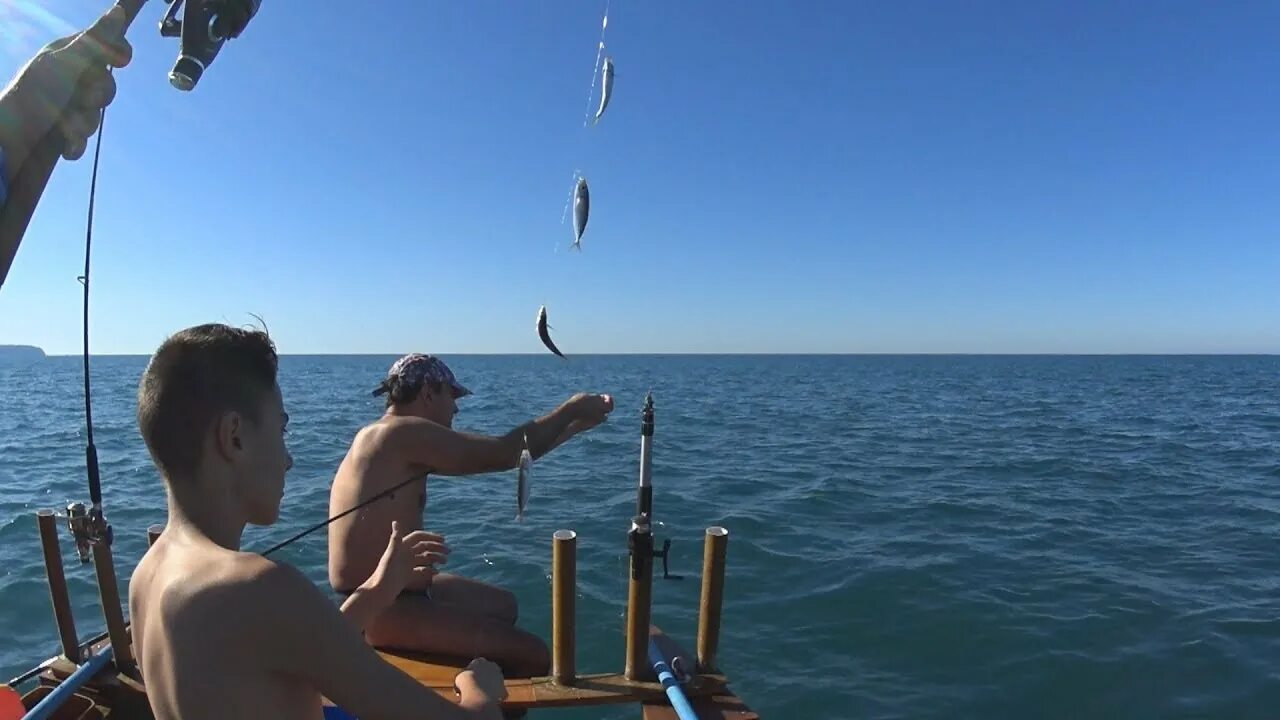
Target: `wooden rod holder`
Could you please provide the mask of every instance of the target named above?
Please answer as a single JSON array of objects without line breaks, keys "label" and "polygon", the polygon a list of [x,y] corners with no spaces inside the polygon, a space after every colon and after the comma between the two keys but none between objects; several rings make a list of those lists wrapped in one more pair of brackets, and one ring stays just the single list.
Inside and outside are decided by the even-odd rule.
[{"label": "wooden rod holder", "polygon": [[37,521],[55,620],[62,645],[64,656],[73,663],[80,663],[81,656],[61,553],[56,514],[52,509],[42,509],[37,512]]},{"label": "wooden rod holder", "polygon": [[575,607],[576,591],[576,533],[572,530],[562,529],[555,532],[553,536],[552,581],[552,632],[553,638],[552,677],[555,682],[564,685],[573,685],[576,679],[575,656],[576,611]]},{"label": "wooden rod holder", "polygon": [[94,542],[92,546],[93,559],[98,582],[103,611],[116,668],[122,672],[133,668],[133,657],[131,651],[130,637],[124,621],[113,560],[110,548],[105,542]]},{"label": "wooden rod holder", "polygon": [[698,671],[704,673],[716,672],[717,652],[720,633],[728,533],[726,528],[715,526],[706,529],[704,548],[703,579],[701,590],[696,650]]},{"label": "wooden rod holder", "polygon": [[647,517],[639,516],[634,520],[630,534],[630,572],[626,634],[626,660],[624,674],[628,681],[647,681],[657,678],[648,662],[648,637],[651,613],[653,546],[653,542]]},{"label": "wooden rod holder", "polygon": [[149,526],[147,530],[148,543],[148,547],[151,547],[159,537],[164,529],[163,525],[154,524]]}]

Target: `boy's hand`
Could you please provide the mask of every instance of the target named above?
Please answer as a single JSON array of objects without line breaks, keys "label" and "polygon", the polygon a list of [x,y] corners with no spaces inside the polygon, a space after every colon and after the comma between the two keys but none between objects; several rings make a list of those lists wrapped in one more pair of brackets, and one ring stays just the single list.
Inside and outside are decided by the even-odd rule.
[{"label": "boy's hand", "polygon": [[398,523],[393,521],[389,541],[377,567],[370,580],[371,585],[389,597],[395,597],[415,579],[424,577],[427,584],[436,573],[435,565],[445,563],[450,550],[444,542],[443,536],[421,530],[413,531],[401,538]]}]

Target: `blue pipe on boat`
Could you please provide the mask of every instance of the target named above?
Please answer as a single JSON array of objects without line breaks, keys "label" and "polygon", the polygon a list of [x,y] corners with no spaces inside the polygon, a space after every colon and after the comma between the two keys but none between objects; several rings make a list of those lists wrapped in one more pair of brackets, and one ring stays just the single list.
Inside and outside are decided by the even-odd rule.
[{"label": "blue pipe on boat", "polygon": [[671,703],[681,720],[698,720],[696,713],[690,704],[679,682],[655,641],[651,637],[648,647],[648,657]]},{"label": "blue pipe on boat", "polygon": [[98,654],[92,657],[57,686],[49,695],[44,698],[24,716],[22,720],[47,720],[72,695],[76,692],[91,678],[104,668],[111,659],[112,653],[110,647],[106,647]]}]

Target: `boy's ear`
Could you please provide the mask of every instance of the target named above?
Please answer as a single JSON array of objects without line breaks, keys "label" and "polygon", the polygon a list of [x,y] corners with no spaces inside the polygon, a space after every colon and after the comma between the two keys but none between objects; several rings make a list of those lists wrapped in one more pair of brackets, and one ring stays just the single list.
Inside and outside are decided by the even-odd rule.
[{"label": "boy's ear", "polygon": [[218,419],[215,425],[215,444],[218,454],[230,462],[235,453],[243,449],[243,445],[240,436],[242,429],[242,419],[238,412],[230,411],[222,414]]}]

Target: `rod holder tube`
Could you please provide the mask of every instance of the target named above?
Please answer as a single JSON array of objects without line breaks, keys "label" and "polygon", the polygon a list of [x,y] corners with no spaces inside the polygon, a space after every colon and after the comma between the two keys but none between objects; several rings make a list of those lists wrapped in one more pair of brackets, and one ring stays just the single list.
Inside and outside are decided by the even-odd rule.
[{"label": "rod holder tube", "polygon": [[651,610],[653,543],[648,518],[642,515],[633,519],[629,537],[631,573],[629,583],[626,634],[626,661],[624,675],[630,681],[650,680],[652,672],[647,661],[648,637]]},{"label": "rod holder tube", "polygon": [[41,540],[47,578],[56,623],[65,657],[73,663],[79,663],[81,656],[68,587],[64,570],[58,533],[57,516],[52,509],[42,509],[37,512],[37,523]]},{"label": "rod holder tube", "polygon": [[573,685],[576,679],[576,639],[576,534],[573,530],[562,529],[555,532],[553,536],[552,579],[552,622],[553,650],[551,675],[555,682],[562,685]]},{"label": "rod holder tube", "polygon": [[118,586],[110,547],[105,542],[92,543],[93,556],[103,611],[115,663],[118,670],[124,671],[133,667],[133,657],[131,651],[130,636],[125,624],[118,590]]},{"label": "rod holder tube", "polygon": [[160,536],[164,528],[164,525],[154,524],[148,527],[147,531],[148,543],[148,547],[152,546]]},{"label": "rod holder tube", "polygon": [[698,671],[703,673],[716,671],[717,653],[720,631],[728,535],[728,531],[725,527],[714,526],[707,528],[705,536],[703,568],[696,650]]}]

